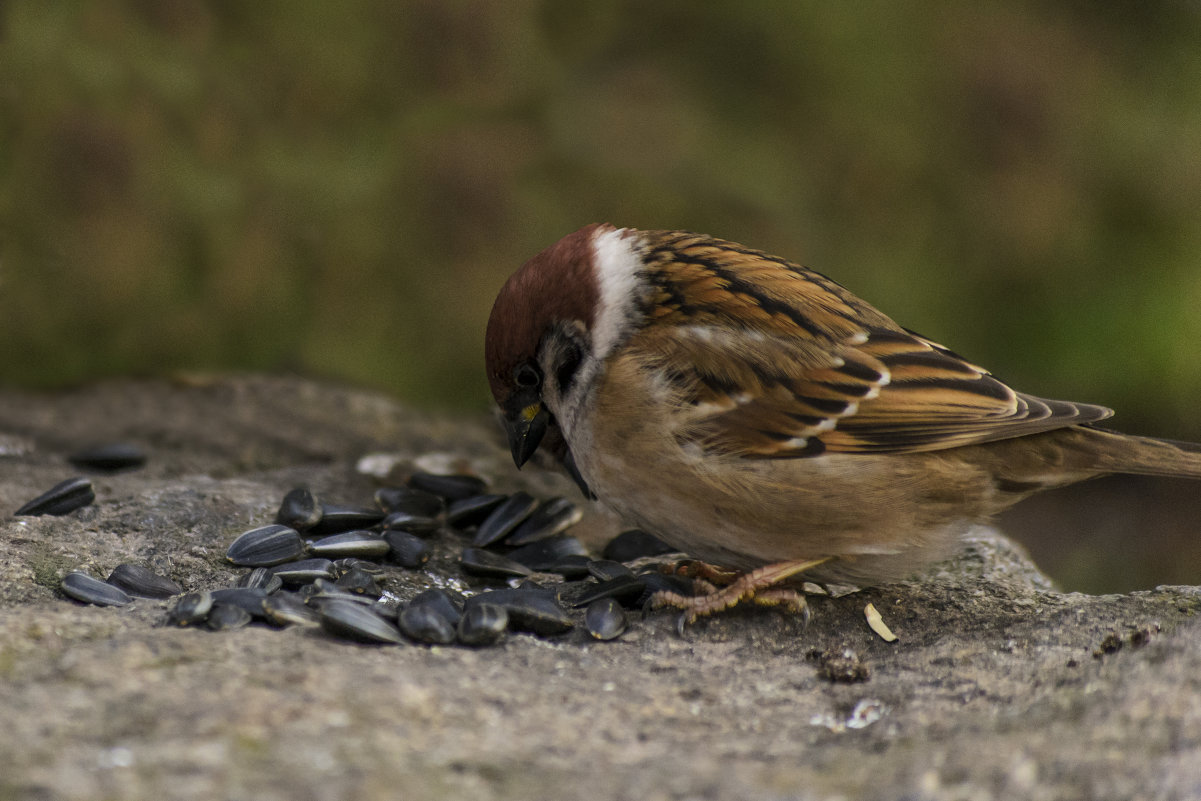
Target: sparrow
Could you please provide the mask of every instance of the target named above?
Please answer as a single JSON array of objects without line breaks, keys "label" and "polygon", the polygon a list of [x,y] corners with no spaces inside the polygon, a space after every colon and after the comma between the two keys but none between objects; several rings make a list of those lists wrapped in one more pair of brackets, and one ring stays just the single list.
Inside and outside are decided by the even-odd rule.
[{"label": "sparrow", "polygon": [[804,608],[803,599],[780,584],[793,577],[866,586],[901,579],[953,553],[964,532],[1033,493],[1112,473],[1201,478],[1201,445],[1126,435],[1095,426],[1113,412],[1099,405],[1044,399],[1017,391],[943,346],[901,326],[830,278],[789,261],[733,242],[686,231],[646,231],[595,223],[568,235],[522,265],[500,289],[487,324],[485,350],[487,376],[518,468],[541,446],[557,457],[584,492],[624,519],[709,566],[701,574],[728,584],[696,598],[661,593],[654,602],[682,608],[689,620],[747,601]]}]

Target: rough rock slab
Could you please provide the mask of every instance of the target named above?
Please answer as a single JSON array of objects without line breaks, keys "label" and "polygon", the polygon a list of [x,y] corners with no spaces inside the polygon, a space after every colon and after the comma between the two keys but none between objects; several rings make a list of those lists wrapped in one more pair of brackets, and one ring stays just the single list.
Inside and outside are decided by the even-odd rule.
[{"label": "rough rock slab", "polygon": [[[64,572],[81,567],[101,576],[122,560],[147,564],[191,589],[224,585],[238,574],[221,557],[236,533],[269,520],[285,490],[304,483],[329,500],[364,502],[375,486],[353,468],[365,453],[389,451],[420,463],[473,468],[507,491],[521,486],[541,495],[570,490],[561,477],[537,470],[516,474],[490,424],[414,414],[377,395],[294,379],[232,378],[179,382],[115,382],[57,395],[0,392],[0,766],[0,799],[537,799],[1180,799],[1201,797],[1201,589],[1169,586],[1124,596],[1060,595],[1007,539],[984,531],[961,556],[914,582],[837,597],[814,597],[810,626],[768,610],[738,611],[694,626],[681,640],[670,615],[654,615],[611,643],[592,643],[577,632],[550,640],[514,634],[498,649],[355,646],[314,631],[249,628],[221,634],[158,627],[166,603],[141,600],[124,609],[86,607],[64,599],[55,588]],[[135,441],[150,454],[145,469],[95,478],[97,504],[61,518],[13,518],[17,506],[77,471],[64,457],[84,445],[113,440]],[[849,650],[871,670],[869,680],[843,684],[821,676],[819,653]],[[452,558],[438,558],[430,575],[395,570],[389,587],[402,597],[436,581],[459,582]],[[864,624],[863,607],[870,600],[901,639],[887,644]],[[586,520],[594,541],[612,533],[610,521]]]}]

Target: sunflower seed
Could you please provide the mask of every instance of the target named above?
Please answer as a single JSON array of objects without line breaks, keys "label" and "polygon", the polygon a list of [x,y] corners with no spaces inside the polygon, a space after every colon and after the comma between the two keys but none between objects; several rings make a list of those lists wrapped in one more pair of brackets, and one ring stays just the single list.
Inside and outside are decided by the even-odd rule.
[{"label": "sunflower seed", "polygon": [[235,606],[241,608],[254,618],[264,618],[263,603],[268,594],[261,588],[223,588],[210,591],[214,610],[218,605]]},{"label": "sunflower seed", "polygon": [[462,616],[462,609],[465,599],[460,596],[438,588],[433,588],[421,592],[408,603],[410,607],[415,606],[428,605],[433,607],[453,625],[457,625]]},{"label": "sunflower seed", "polygon": [[303,599],[293,592],[280,592],[269,596],[263,600],[263,610],[267,620],[273,624],[282,626],[295,624],[299,625],[314,626],[319,625],[319,616],[316,608],[306,605]]},{"label": "sunflower seed", "polygon": [[390,513],[384,518],[383,525],[385,529],[391,529],[402,530],[422,536],[428,536],[434,533],[441,527],[438,518],[403,510]]},{"label": "sunflower seed", "polygon": [[322,520],[323,509],[311,491],[306,488],[299,487],[291,490],[284,496],[276,516],[276,522],[294,529],[300,532],[310,530]]},{"label": "sunflower seed", "polygon": [[333,579],[333,562],[326,558],[311,558],[283,564],[273,567],[272,572],[284,585],[293,586],[311,583],[318,579]]},{"label": "sunflower seed", "polygon": [[256,588],[264,590],[267,594],[271,594],[279,590],[282,586],[282,580],[277,574],[268,568],[259,567],[253,569],[237,581],[235,586],[241,588]]},{"label": "sunflower seed", "polygon": [[584,582],[567,590],[562,591],[560,596],[564,602],[574,607],[584,607],[600,599],[611,598],[626,606],[634,606],[639,604],[646,589],[644,584],[634,575],[616,577],[612,579],[596,583]]},{"label": "sunflower seed", "polygon": [[566,557],[588,554],[586,547],[576,538],[568,536],[559,536],[552,538],[539,540],[510,552],[507,557],[536,571],[549,570]]},{"label": "sunflower seed", "polygon": [[477,547],[485,547],[503,539],[530,516],[538,505],[538,501],[526,492],[519,491],[510,496],[495,509],[479,526],[473,540],[473,545]]},{"label": "sunflower seed", "polygon": [[398,616],[398,623],[401,632],[411,639],[419,642],[431,644],[448,644],[455,640],[455,627],[433,604],[421,604],[415,606],[411,605],[403,609]]},{"label": "sunflower seed", "polygon": [[517,577],[530,575],[533,571],[525,566],[498,554],[478,548],[464,548],[460,556],[460,563],[465,573],[477,576],[503,578]]},{"label": "sunflower seed", "polygon": [[360,558],[381,558],[389,553],[389,545],[379,534],[363,530],[353,530],[307,542],[308,551],[315,556],[331,558],[353,557]]},{"label": "sunflower seed", "polygon": [[115,567],[106,580],[110,584],[120,588],[129,594],[135,596],[156,599],[165,599],[184,592],[179,585],[167,578],[139,565],[124,563]]},{"label": "sunflower seed", "polygon": [[90,480],[80,477],[75,477],[59,483],[41,495],[26,503],[14,512],[14,516],[37,516],[44,515],[61,516],[92,503],[95,499],[94,491]]},{"label": "sunflower seed", "polygon": [[235,564],[243,566],[271,566],[296,559],[304,554],[304,544],[297,531],[286,526],[275,524],[253,529],[243,533],[230,545],[226,555],[227,559]]},{"label": "sunflower seed", "polygon": [[579,522],[583,514],[582,510],[565,497],[554,497],[541,504],[530,517],[520,524],[506,540],[506,544],[514,546],[522,545],[553,536],[562,532]]},{"label": "sunflower seed", "polygon": [[213,599],[211,593],[204,591],[187,592],[178,598],[173,608],[168,612],[167,619],[169,623],[181,627],[194,625],[204,622],[213,605]]},{"label": "sunflower seed", "polygon": [[322,508],[322,519],[308,532],[315,536],[324,536],[353,530],[369,528],[379,523],[384,517],[384,513],[376,509],[364,507],[324,504]]},{"label": "sunflower seed", "polygon": [[234,604],[214,603],[205,621],[208,628],[214,631],[229,630],[244,627],[252,621],[252,615],[240,606]]},{"label": "sunflower seed", "polygon": [[405,512],[431,518],[435,518],[445,510],[445,503],[442,498],[437,495],[420,490],[407,487],[384,487],[377,490],[374,497],[377,504],[385,513]]},{"label": "sunflower seed", "polygon": [[360,604],[343,600],[329,600],[321,604],[319,611],[319,621],[323,628],[334,635],[366,643],[377,644],[400,644],[404,642],[397,627],[370,609]]},{"label": "sunflower seed", "polygon": [[384,539],[389,546],[393,560],[402,566],[409,569],[416,569],[428,562],[430,555],[429,547],[426,542],[419,537],[406,531],[396,530],[389,530],[384,533]]},{"label": "sunflower seed", "polygon": [[631,577],[634,575],[632,571],[622,563],[611,560],[602,559],[589,562],[588,569],[590,574],[599,581],[605,581],[620,577]]},{"label": "sunflower seed", "polygon": [[457,626],[458,641],[466,645],[480,646],[494,644],[502,637],[509,623],[509,615],[504,607],[493,603],[481,602],[472,606],[464,612]]},{"label": "sunflower seed", "polygon": [[78,451],[68,456],[68,461],[77,467],[107,472],[112,472],[140,467],[146,462],[146,456],[137,446],[127,443],[116,442],[97,446]]},{"label": "sunflower seed", "polygon": [[463,475],[447,475],[420,472],[412,474],[407,483],[409,487],[431,493],[449,501],[457,500],[484,493],[487,485],[483,480],[475,476]]},{"label": "sunflower seed", "polygon": [[602,554],[603,558],[621,562],[629,562],[639,558],[659,555],[676,552],[678,549],[641,530],[633,529],[620,533],[604,547]]},{"label": "sunflower seed", "polygon": [[621,605],[612,598],[601,598],[588,605],[585,614],[585,626],[590,634],[598,640],[607,641],[616,638],[626,630],[627,624],[627,616]]},{"label": "sunflower seed", "polygon": [[446,517],[447,524],[453,527],[461,529],[477,525],[481,522],[498,506],[508,497],[500,494],[482,494],[454,501],[448,507]]},{"label": "sunflower seed", "polygon": [[352,593],[362,595],[369,595],[374,598],[379,598],[379,591],[376,576],[364,570],[357,568],[351,568],[336,579],[335,586]]},{"label": "sunflower seed", "polygon": [[122,589],[95,578],[85,573],[76,571],[68,573],[62,580],[60,587],[65,595],[81,602],[101,606],[117,606],[132,603],[133,599]]},{"label": "sunflower seed", "polygon": [[501,589],[480,593],[467,599],[464,610],[464,616],[474,607],[480,604],[493,604],[503,607],[509,615],[509,627],[542,635],[551,635],[564,632],[572,628],[574,624],[568,612],[556,600],[553,592],[541,590]]},{"label": "sunflower seed", "polygon": [[543,571],[557,574],[569,580],[583,578],[591,575],[588,566],[593,561],[590,556],[583,554],[573,554],[562,557]]}]

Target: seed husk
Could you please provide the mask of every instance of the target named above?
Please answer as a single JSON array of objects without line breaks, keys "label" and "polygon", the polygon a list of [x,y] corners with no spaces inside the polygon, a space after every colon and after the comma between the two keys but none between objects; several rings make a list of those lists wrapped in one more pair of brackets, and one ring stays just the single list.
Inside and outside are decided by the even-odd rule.
[{"label": "seed husk", "polygon": [[258,567],[253,569],[237,581],[235,586],[241,588],[256,588],[264,590],[267,594],[271,594],[279,590],[282,586],[282,579],[269,568]]},{"label": "seed husk", "polygon": [[131,604],[134,599],[121,588],[100,580],[86,573],[75,571],[67,574],[63,579],[60,586],[64,594],[73,599],[85,603],[100,606],[117,606]]},{"label": "seed husk", "polygon": [[323,508],[310,490],[302,486],[291,490],[284,496],[276,516],[276,522],[302,532],[310,530],[320,522],[323,515]]},{"label": "seed husk", "polygon": [[460,557],[460,563],[464,572],[475,576],[499,578],[506,578],[527,576],[534,572],[529,568],[504,556],[479,548],[463,548]]},{"label": "seed husk", "polygon": [[446,517],[447,524],[458,529],[468,528],[479,524],[508,497],[501,494],[482,494],[454,501],[448,507]]},{"label": "seed husk", "polygon": [[672,553],[678,550],[650,534],[638,529],[632,529],[619,534],[604,547],[602,554],[603,558],[621,562],[629,562],[639,558],[661,555],[667,553]]},{"label": "seed husk", "polygon": [[212,593],[205,591],[192,591],[179,596],[173,608],[168,612],[167,619],[170,624],[182,627],[196,625],[204,622],[213,605]]},{"label": "seed husk", "polygon": [[523,545],[559,534],[579,522],[583,514],[583,510],[565,497],[554,497],[541,504],[525,521],[521,523],[505,541],[507,545],[516,546]]},{"label": "seed husk", "polygon": [[14,516],[39,516],[44,515],[61,516],[92,503],[95,497],[91,481],[82,477],[75,477],[59,483],[44,493],[24,504],[14,512]]},{"label": "seed husk", "polygon": [[508,612],[503,606],[486,602],[480,602],[465,610],[457,626],[458,641],[465,645],[478,646],[492,645],[502,638],[509,622]]},{"label": "seed husk", "polygon": [[376,525],[384,519],[384,513],[378,509],[365,507],[324,504],[322,508],[322,519],[308,532],[315,536],[325,536],[353,530],[366,529]]},{"label": "seed husk", "polygon": [[352,530],[307,542],[308,550],[313,556],[332,558],[356,557],[368,559],[381,558],[389,553],[389,545],[379,534],[364,530]]},{"label": "seed husk", "polygon": [[431,493],[448,501],[452,501],[483,494],[487,486],[484,480],[475,476],[457,474],[447,475],[422,472],[412,474],[407,483],[409,487]]},{"label": "seed husk", "polygon": [[68,461],[77,467],[105,472],[113,472],[141,467],[146,462],[146,455],[138,446],[128,443],[114,442],[83,449],[68,456]]},{"label": "seed husk", "polygon": [[214,631],[229,630],[244,627],[252,621],[252,615],[239,605],[226,603],[214,603],[205,621],[208,628]]},{"label": "seed husk", "polygon": [[588,566],[593,561],[590,556],[583,554],[572,554],[561,558],[543,571],[557,574],[569,580],[584,578],[591,575]]},{"label": "seed husk", "polygon": [[404,641],[397,627],[369,608],[361,604],[342,600],[329,600],[321,604],[319,611],[319,620],[323,629],[337,636],[365,643],[376,644],[400,644]]},{"label": "seed husk", "polygon": [[485,547],[503,539],[530,516],[538,505],[538,501],[528,493],[520,491],[510,496],[493,510],[479,526],[473,539],[473,545],[477,547]]},{"label": "seed husk", "polygon": [[619,603],[613,598],[600,598],[589,604],[585,612],[585,626],[591,636],[599,640],[606,641],[611,640],[621,635],[627,629],[627,617],[625,611]]},{"label": "seed husk", "polygon": [[564,602],[578,608],[588,606],[599,599],[611,598],[626,606],[635,606],[640,603],[646,587],[636,576],[628,575],[594,583],[585,581],[560,594]]},{"label": "seed husk", "polygon": [[107,583],[120,588],[130,595],[155,599],[166,599],[183,592],[182,588],[173,581],[142,566],[128,563],[124,563],[116,566],[107,578]]},{"label": "seed husk", "polygon": [[406,606],[398,615],[398,623],[401,632],[411,639],[419,642],[431,644],[447,644],[454,642],[456,634],[455,627],[432,603]]},{"label": "seed husk", "polygon": [[227,559],[237,565],[253,567],[264,566],[271,566],[294,560],[303,555],[305,551],[304,543],[297,531],[286,526],[274,524],[249,530],[240,535],[229,547],[226,555]]}]

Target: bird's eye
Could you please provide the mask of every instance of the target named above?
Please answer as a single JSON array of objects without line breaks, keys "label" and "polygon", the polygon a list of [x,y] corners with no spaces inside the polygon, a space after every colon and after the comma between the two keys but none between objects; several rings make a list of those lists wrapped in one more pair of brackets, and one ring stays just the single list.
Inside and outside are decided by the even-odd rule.
[{"label": "bird's eye", "polygon": [[540,385],[542,379],[540,370],[533,364],[526,362],[517,367],[515,373],[515,380],[518,386],[529,388],[533,388]]}]

